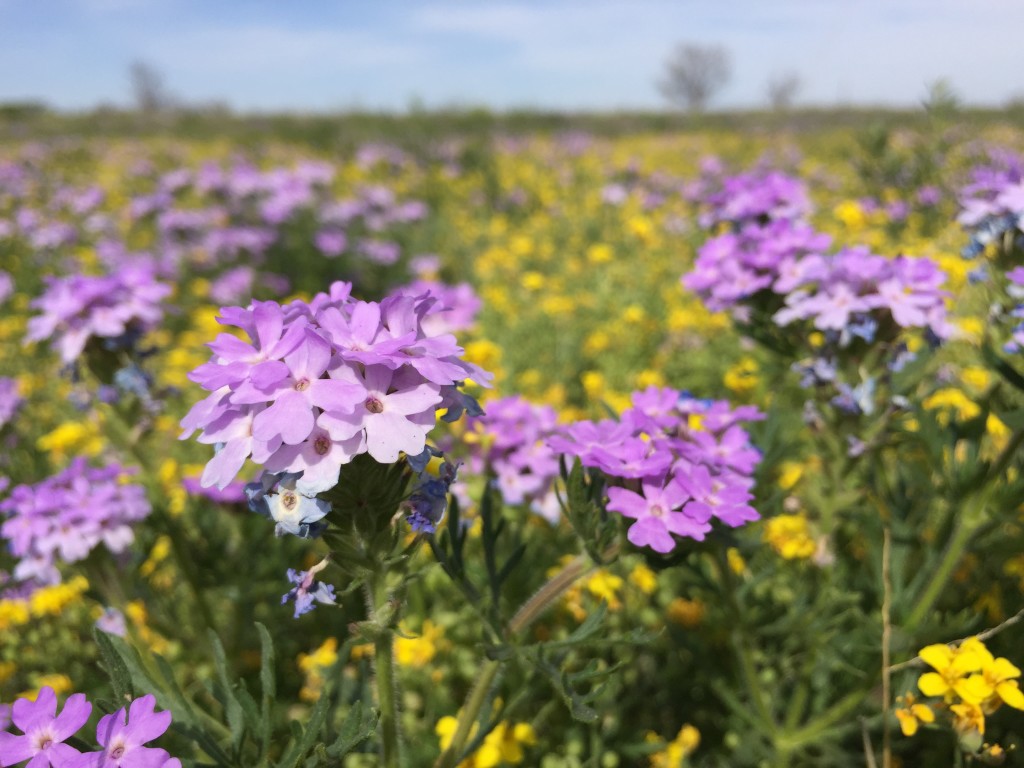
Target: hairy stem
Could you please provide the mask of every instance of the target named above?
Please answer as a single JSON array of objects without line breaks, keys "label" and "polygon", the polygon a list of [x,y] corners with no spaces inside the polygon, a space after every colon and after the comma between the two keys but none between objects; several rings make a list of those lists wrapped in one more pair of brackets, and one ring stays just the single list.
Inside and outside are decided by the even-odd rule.
[{"label": "hairy stem", "polygon": [[[386,768],[401,768],[401,746],[397,713],[397,691],[394,665],[393,636],[391,627],[377,627],[374,638],[374,671],[380,714],[382,749],[382,765]],[[380,609],[385,608],[389,598],[385,572],[372,573],[367,586],[368,610],[372,621]]]}]

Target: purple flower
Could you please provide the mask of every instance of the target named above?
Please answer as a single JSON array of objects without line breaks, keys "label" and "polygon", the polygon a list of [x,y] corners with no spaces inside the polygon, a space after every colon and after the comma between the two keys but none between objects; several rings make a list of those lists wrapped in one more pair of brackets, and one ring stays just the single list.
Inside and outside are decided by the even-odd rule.
[{"label": "purple flower", "polygon": [[13,574],[20,579],[34,579],[47,584],[61,580],[55,565],[60,561],[75,562],[85,558],[95,547],[102,545],[115,555],[123,551],[134,541],[133,525],[150,513],[150,507],[142,486],[119,481],[128,471],[115,463],[101,469],[89,468],[80,456],[63,471],[34,485],[20,485],[12,489],[9,495],[0,505],[0,511],[8,516],[0,528],[0,537],[6,540],[11,554],[20,559]]},{"label": "purple flower", "polygon": [[288,568],[287,577],[295,586],[283,596],[281,601],[282,605],[293,600],[295,604],[294,615],[296,619],[314,609],[317,603],[333,605],[337,603],[333,586],[315,580],[315,575],[327,565],[326,559],[308,571],[298,571]]},{"label": "purple flower", "polygon": [[629,529],[629,541],[665,554],[675,547],[674,535],[702,540],[711,527],[712,516],[733,527],[758,518],[758,514],[749,504],[754,470],[761,454],[750,444],[748,434],[737,422],[764,417],[754,408],[731,409],[726,402],[700,401],[671,389],[652,388],[632,394],[633,407],[624,412],[619,422],[608,420],[599,424],[581,422],[561,428],[561,433],[546,441],[552,449],[578,456],[583,466],[602,471],[611,485],[608,490],[608,509],[636,520]]},{"label": "purple flower", "polygon": [[222,322],[243,329],[250,342],[223,333],[210,345],[215,357],[192,372],[189,377],[211,392],[182,419],[183,438],[200,429],[199,441],[216,445],[216,453],[204,472],[202,483],[223,488],[232,481],[248,458],[274,472],[301,473],[296,489],[309,497],[335,486],[341,467],[363,452],[384,463],[396,462],[400,453],[415,455],[423,452],[427,433],[435,426],[438,409],[474,408],[471,400],[455,390],[468,377],[486,387],[491,375],[459,358],[463,351],[450,334],[431,332],[423,322],[434,312],[438,300],[429,293],[416,296],[394,295],[379,303],[354,301],[348,284],[335,283],[329,293],[318,294],[309,302],[295,301],[285,307],[273,302],[256,302],[248,308],[232,307],[222,309]]},{"label": "purple flower", "polygon": [[104,750],[84,754],[73,764],[75,768],[164,768],[172,759],[164,749],[143,746],[147,743],[163,735],[171,724],[172,717],[169,711],[155,712],[156,699],[152,694],[133,700],[127,711],[123,708],[101,718],[97,727],[97,740]]},{"label": "purple flower", "polygon": [[162,318],[161,301],[169,295],[171,287],[155,280],[150,269],[125,267],[107,277],[77,275],[61,278],[49,278],[47,290],[30,304],[42,313],[29,320],[26,341],[31,342],[52,339],[52,344],[59,352],[64,363],[69,365],[80,356],[91,338],[105,339],[114,344],[130,343],[134,337],[154,327]]},{"label": "purple flower", "polygon": [[0,429],[10,422],[23,401],[18,392],[18,387],[17,382],[13,379],[5,377],[0,377]]},{"label": "purple flower", "polygon": [[77,750],[63,743],[83,726],[90,716],[92,707],[83,694],[75,693],[68,698],[60,715],[56,714],[57,696],[51,687],[43,687],[34,701],[19,698],[14,704],[12,710],[12,723],[22,731],[22,735],[0,732],[0,764],[11,767],[28,759],[30,768],[76,766],[82,755]]},{"label": "purple flower", "polygon": [[301,473],[289,473],[275,474],[265,471],[259,483],[254,483],[247,486],[250,509],[275,520],[275,534],[279,536],[289,533],[304,538],[314,538],[320,534],[325,526],[321,521],[331,510],[331,504],[326,501],[303,493],[296,487]]},{"label": "purple flower", "polygon": [[703,540],[706,533],[712,529],[706,517],[702,520],[693,518],[682,509],[689,496],[680,485],[672,481],[663,487],[660,482],[645,481],[641,484],[643,495],[616,486],[608,490],[609,501],[606,508],[638,521],[629,527],[628,539],[637,546],[647,546],[660,553],[670,552],[676,546],[672,534]]},{"label": "purple flower", "polygon": [[112,607],[108,607],[103,610],[102,615],[95,621],[95,626],[104,632],[118,636],[123,638],[127,633],[126,621],[123,613],[117,609]]}]

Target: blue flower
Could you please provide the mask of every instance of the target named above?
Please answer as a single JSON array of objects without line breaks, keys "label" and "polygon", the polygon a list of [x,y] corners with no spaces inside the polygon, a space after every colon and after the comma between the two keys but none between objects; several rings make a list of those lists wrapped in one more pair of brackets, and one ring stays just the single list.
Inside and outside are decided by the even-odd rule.
[{"label": "blue flower", "polygon": [[326,566],[326,559],[308,571],[287,570],[287,577],[295,586],[283,596],[281,601],[282,605],[291,600],[295,601],[294,619],[313,610],[316,603],[336,605],[336,598],[333,586],[322,582],[315,581],[315,575]]},{"label": "blue flower", "polygon": [[288,533],[304,538],[314,538],[320,535],[326,527],[326,523],[320,521],[331,511],[330,503],[321,499],[304,495],[296,489],[296,484],[302,473],[275,473],[264,472],[259,482],[248,484],[245,489],[250,509],[275,521],[275,533],[278,537]]},{"label": "blue flower", "polygon": [[456,478],[458,466],[445,460],[442,464],[436,477],[425,471],[419,474],[414,489],[405,503],[407,520],[415,533],[435,533],[438,524],[443,520],[446,509],[449,489]]}]

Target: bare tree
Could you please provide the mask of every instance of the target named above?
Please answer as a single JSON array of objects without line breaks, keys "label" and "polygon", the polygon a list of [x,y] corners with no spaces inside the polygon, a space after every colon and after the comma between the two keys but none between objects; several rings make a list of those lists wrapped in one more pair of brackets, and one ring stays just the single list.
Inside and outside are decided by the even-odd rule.
[{"label": "bare tree", "polygon": [[679,44],[666,63],[664,77],[658,84],[660,92],[671,103],[693,112],[703,111],[710,100],[731,78],[731,59],[727,50],[720,45]]},{"label": "bare tree", "polygon": [[173,100],[166,88],[162,74],[152,65],[146,62],[137,60],[131,64],[129,72],[134,100],[137,109],[144,113],[151,114],[167,111],[173,106]]},{"label": "bare tree", "polygon": [[796,95],[800,91],[802,83],[798,74],[793,72],[773,76],[768,82],[767,91],[769,102],[774,111],[785,111],[791,107]]}]

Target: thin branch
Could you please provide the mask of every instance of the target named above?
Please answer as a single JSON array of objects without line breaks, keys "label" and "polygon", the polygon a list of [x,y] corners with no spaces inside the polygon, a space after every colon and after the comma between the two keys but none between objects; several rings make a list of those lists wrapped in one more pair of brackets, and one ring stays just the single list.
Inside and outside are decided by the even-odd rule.
[{"label": "thin branch", "polygon": [[[980,640],[984,641],[995,635],[1024,620],[1024,608],[1022,610],[995,626],[972,635],[948,642],[947,645],[954,645],[958,646],[968,639],[975,637]],[[920,656],[916,656],[906,661],[890,666],[888,669],[890,673],[896,672],[911,667],[926,666]]]}]

